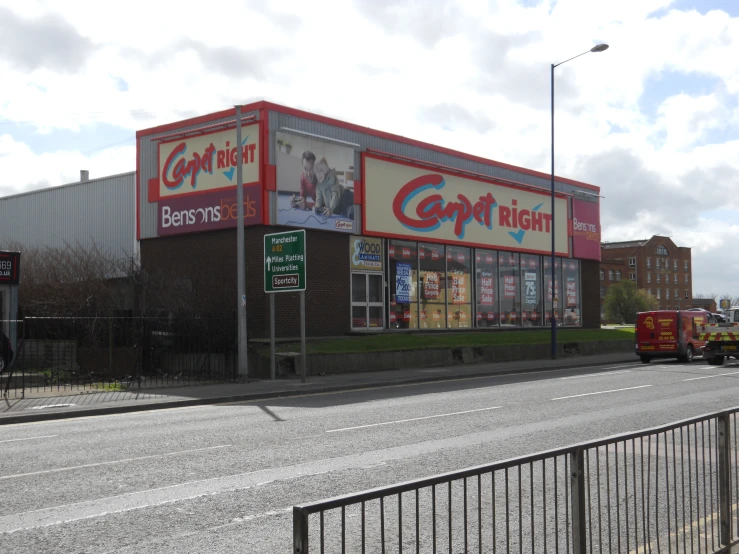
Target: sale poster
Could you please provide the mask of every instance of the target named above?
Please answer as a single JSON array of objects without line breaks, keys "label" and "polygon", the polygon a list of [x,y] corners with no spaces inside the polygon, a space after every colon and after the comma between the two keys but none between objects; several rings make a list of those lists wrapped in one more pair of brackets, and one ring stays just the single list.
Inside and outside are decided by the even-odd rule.
[{"label": "sale poster", "polygon": [[486,306],[493,306],[495,297],[494,290],[494,282],[492,273],[488,272],[482,272],[480,278],[480,293],[479,304]]},{"label": "sale poster", "polygon": [[567,277],[567,282],[566,286],[567,292],[567,305],[573,307],[577,305],[577,296],[576,279],[573,277]]},{"label": "sale poster", "polygon": [[516,281],[515,276],[504,276],[504,297],[509,298],[516,298]]},{"label": "sale poster", "polygon": [[537,274],[534,272],[525,272],[525,278],[524,303],[527,305],[537,305]]},{"label": "sale poster", "polygon": [[452,275],[452,303],[457,304],[464,304],[468,302],[467,298],[467,294],[466,275]]},{"label": "sale poster", "polygon": [[440,278],[439,273],[433,272],[426,272],[425,276],[424,291],[424,296],[426,300],[438,300],[440,296]]},{"label": "sale poster", "polygon": [[396,263],[396,302],[401,303],[410,303],[411,289],[411,265],[403,263]]}]

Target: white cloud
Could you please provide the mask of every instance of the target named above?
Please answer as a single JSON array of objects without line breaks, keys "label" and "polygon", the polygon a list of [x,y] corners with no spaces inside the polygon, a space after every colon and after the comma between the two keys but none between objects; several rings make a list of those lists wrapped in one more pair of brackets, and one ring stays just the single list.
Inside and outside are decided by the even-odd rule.
[{"label": "white cloud", "polygon": [[[0,5],[28,32],[39,29],[39,18],[58,22],[58,52],[4,48],[0,32],[0,71],[4,75],[0,122],[33,122],[38,133],[85,132],[91,124],[107,124],[130,131],[222,109],[240,100],[261,98],[545,172],[549,170],[549,67],[604,41],[612,46],[607,52],[585,55],[556,69],[556,172],[602,186],[604,237],[610,240],[643,238],[654,232],[665,232],[695,248],[696,289],[739,290],[737,273],[699,270],[697,262],[724,267],[722,251],[736,243],[736,230],[725,223],[733,212],[739,222],[739,136],[739,68],[739,20],[717,10],[702,15],[696,11],[672,9],[673,0],[625,0],[617,3],[582,0],[543,0],[534,5],[513,0],[433,0],[388,0],[320,1],[282,0],[210,1],[205,9],[189,9],[185,3],[133,0],[111,17],[105,3],[77,0],[58,5],[48,0],[0,1]],[[85,155],[61,143],[40,154],[32,136],[20,136],[14,126],[2,123],[0,145],[0,194],[74,181],[83,167],[96,176],[135,169],[133,146],[121,146]],[[650,113],[643,112],[643,96],[665,71],[688,76],[698,74],[719,83],[715,89],[691,95],[681,90],[658,90]],[[729,209],[718,223],[706,212],[718,205]],[[75,58],[64,58],[64,48],[72,48]],[[99,146],[119,141],[117,135]]]}]

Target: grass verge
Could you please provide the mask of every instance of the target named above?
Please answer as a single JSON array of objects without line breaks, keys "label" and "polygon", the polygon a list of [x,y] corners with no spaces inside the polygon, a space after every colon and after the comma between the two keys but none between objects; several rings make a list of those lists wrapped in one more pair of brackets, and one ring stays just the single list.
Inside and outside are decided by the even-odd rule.
[{"label": "grass verge", "polygon": [[[321,354],[330,353],[352,353],[426,349],[431,348],[479,347],[485,346],[519,344],[545,344],[551,341],[551,330],[513,331],[508,332],[435,334],[385,333],[378,335],[307,341],[307,353]],[[558,343],[624,340],[633,340],[634,333],[633,329],[594,329],[590,330],[572,329],[557,330],[557,339]],[[283,352],[299,350],[299,343],[283,343],[278,346],[278,350]]]}]

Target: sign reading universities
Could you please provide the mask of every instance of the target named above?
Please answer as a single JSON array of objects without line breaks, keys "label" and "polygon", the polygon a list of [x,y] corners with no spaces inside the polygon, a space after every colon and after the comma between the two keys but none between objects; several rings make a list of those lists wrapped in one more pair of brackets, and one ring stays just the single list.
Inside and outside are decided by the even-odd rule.
[{"label": "sign reading universities", "polygon": [[305,229],[264,235],[264,289],[266,293],[289,292],[305,291],[306,287],[306,252]]}]

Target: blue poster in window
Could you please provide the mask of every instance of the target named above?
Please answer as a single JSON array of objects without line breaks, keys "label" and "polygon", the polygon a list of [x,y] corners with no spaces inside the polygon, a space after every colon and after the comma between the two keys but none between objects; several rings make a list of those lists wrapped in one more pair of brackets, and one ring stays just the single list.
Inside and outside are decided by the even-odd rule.
[{"label": "blue poster in window", "polygon": [[404,263],[396,263],[396,303],[410,303],[411,285],[411,265]]}]

